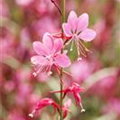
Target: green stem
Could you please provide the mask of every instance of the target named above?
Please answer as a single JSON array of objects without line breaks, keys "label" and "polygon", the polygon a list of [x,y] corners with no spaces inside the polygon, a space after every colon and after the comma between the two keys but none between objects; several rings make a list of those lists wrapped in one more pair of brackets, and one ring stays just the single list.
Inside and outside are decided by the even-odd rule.
[{"label": "green stem", "polygon": [[65,21],[65,0],[62,0],[61,9],[62,7],[62,15],[61,20],[62,18],[62,23],[66,22]]},{"label": "green stem", "polygon": [[[62,0],[61,5],[62,11],[61,24],[65,22],[65,0]],[[63,94],[64,93],[60,92],[60,105],[62,109],[63,103]],[[60,120],[63,120],[63,112],[61,108],[60,115]],[[63,69],[61,67],[60,74],[61,80],[63,76]],[[63,89],[63,85],[64,84],[60,83],[60,91],[64,90]],[[63,49],[62,48],[61,53],[63,53]],[[63,30],[62,31],[63,33]]]}]

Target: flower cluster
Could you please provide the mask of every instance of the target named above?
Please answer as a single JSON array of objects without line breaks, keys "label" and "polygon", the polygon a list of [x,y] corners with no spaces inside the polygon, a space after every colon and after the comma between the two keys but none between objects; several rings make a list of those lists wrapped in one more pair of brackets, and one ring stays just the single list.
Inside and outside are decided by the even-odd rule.
[{"label": "flower cluster", "polygon": [[[72,42],[71,45],[71,49],[70,49],[72,52],[72,47],[75,42],[75,46],[76,45],[78,53],[78,60],[79,60],[81,56],[86,56],[86,52],[90,51],[83,45],[81,39],[88,42],[94,39],[96,35],[96,33],[94,30],[87,28],[88,26],[88,14],[86,13],[83,14],[77,18],[77,16],[75,12],[73,11],[71,11],[68,17],[67,23],[63,23],[62,28],[63,29],[63,33],[59,33],[55,34],[45,33],[43,37],[42,42],[38,42],[38,41],[33,43],[33,47],[37,55],[36,55],[31,58],[31,61],[35,67],[35,71],[32,75],[36,76],[40,73],[46,73],[47,75],[51,75],[52,73],[52,67],[54,67],[60,77],[60,69],[63,68],[69,67],[71,64],[71,62],[67,54],[64,50],[65,46]],[[63,117],[64,119],[67,115],[69,111],[68,109],[71,104],[71,100],[69,100],[66,102],[65,102],[63,106],[58,105],[55,101],[50,98],[45,98],[41,100],[40,100],[31,114],[28,115],[31,117],[33,117],[34,113],[39,110],[40,110],[45,107],[51,105],[56,111],[56,108],[59,114],[61,110],[63,113]],[[76,105],[77,106],[81,106],[81,112],[85,112],[85,110],[82,105],[81,98],[79,94],[83,91],[83,87],[82,89],[79,85],[80,84],[78,84],[74,82],[73,84],[65,89],[58,91],[53,91],[50,93],[62,93],[63,100],[68,93],[71,93],[75,99]],[[61,84],[63,84],[63,81],[61,77],[60,78]]]}]

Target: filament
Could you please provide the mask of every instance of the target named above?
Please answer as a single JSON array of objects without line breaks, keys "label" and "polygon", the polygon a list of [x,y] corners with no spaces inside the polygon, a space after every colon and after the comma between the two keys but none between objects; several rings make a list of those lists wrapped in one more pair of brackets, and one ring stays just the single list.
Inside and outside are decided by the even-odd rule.
[{"label": "filament", "polygon": [[70,51],[72,51],[73,50],[74,40],[72,40],[71,47],[70,46]]},{"label": "filament", "polygon": [[[51,65],[46,65],[48,63],[50,62],[47,60],[42,65],[38,65],[38,70],[36,72],[33,72],[33,76],[36,77],[38,73],[40,73],[40,72],[47,72],[48,73],[48,75],[51,75],[53,73],[50,71],[51,70]],[[46,65],[46,66],[45,65]]]},{"label": "filament", "polygon": [[80,102],[81,109],[81,113],[84,112],[85,112],[85,108],[84,110],[82,103]]},{"label": "filament", "polygon": [[36,111],[37,110],[33,110],[32,113],[31,112],[28,116],[32,118],[33,118]]}]

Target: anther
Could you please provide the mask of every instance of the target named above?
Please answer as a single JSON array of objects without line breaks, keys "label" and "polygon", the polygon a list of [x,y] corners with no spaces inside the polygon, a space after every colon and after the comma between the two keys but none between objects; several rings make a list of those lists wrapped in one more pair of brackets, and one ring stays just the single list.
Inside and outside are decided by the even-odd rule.
[{"label": "anther", "polygon": [[76,60],[79,61],[83,59],[80,57]]},{"label": "anther", "polygon": [[81,109],[81,113],[86,111],[85,110],[85,108],[84,110],[82,103],[80,103]]},{"label": "anther", "polygon": [[50,71],[49,70],[48,75],[51,75],[53,73]]},{"label": "anther", "polygon": [[33,114],[29,114],[29,117],[33,118]]},{"label": "anther", "polygon": [[34,71],[33,76],[36,77],[37,75],[36,71],[35,73]]},{"label": "anther", "polygon": [[81,113],[86,111],[85,110],[85,109],[81,109]]},{"label": "anther", "polygon": [[36,110],[33,110],[32,113],[31,112],[28,116],[32,118],[33,118],[34,114],[35,114]]}]

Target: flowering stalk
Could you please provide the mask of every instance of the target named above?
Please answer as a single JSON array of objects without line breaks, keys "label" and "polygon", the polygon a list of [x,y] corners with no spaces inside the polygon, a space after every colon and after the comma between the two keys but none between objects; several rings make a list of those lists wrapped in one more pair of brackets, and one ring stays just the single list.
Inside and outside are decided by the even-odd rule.
[{"label": "flowering stalk", "polygon": [[[86,52],[88,52],[87,48],[81,43],[81,40],[88,42],[94,39],[96,35],[96,33],[94,30],[87,28],[88,26],[89,17],[87,13],[82,14],[81,16],[77,17],[77,14],[73,11],[70,12],[67,22],[65,24],[65,0],[62,0],[61,3],[61,10],[60,10],[62,14],[61,19],[61,33],[49,34],[51,33],[46,32],[43,36],[42,42],[37,41],[33,43],[33,47],[36,53],[37,54],[32,57],[31,56],[31,61],[35,67],[35,72],[33,73],[34,77],[41,73],[46,73],[46,75],[50,76],[52,73],[52,67],[54,67],[59,77],[60,83],[60,90],[51,92],[49,93],[60,93],[60,97],[59,104],[50,98],[45,98],[39,101],[35,108],[29,115],[31,118],[37,112],[35,111],[41,110],[41,109],[50,105],[53,106],[54,110],[57,110],[58,114],[59,112],[60,120],[63,120],[67,115],[69,111],[70,113],[69,108],[71,103],[70,100],[64,103],[63,104],[63,100],[67,94],[67,93],[71,93],[75,99],[76,105],[81,107],[81,112],[85,112],[85,110],[82,105],[80,93],[84,90],[77,83],[73,82],[72,85],[66,88],[64,88],[63,74],[65,73],[66,74],[70,76],[72,76],[65,72],[64,72],[63,68],[70,66],[71,62],[69,58],[64,50],[64,46],[70,43],[70,42],[74,42],[77,44],[75,44],[77,48],[79,60],[81,55],[86,56]],[[55,0],[51,0],[55,5],[56,7],[56,3],[53,1]]]},{"label": "flowering stalk", "polygon": [[[61,6],[62,10],[62,14],[61,21],[62,23],[61,24],[65,22],[65,0],[62,0]],[[60,96],[60,103],[61,109],[63,105],[63,93],[61,91]],[[62,108],[60,111],[60,120],[63,120],[63,110]],[[63,75],[63,69],[61,67],[60,74],[60,79],[62,79]],[[63,85],[64,84],[60,83],[60,91],[64,90],[63,89]],[[63,53],[63,49],[62,48],[61,53]],[[63,29],[62,32],[63,34]],[[63,39],[63,36],[62,37]]]}]

